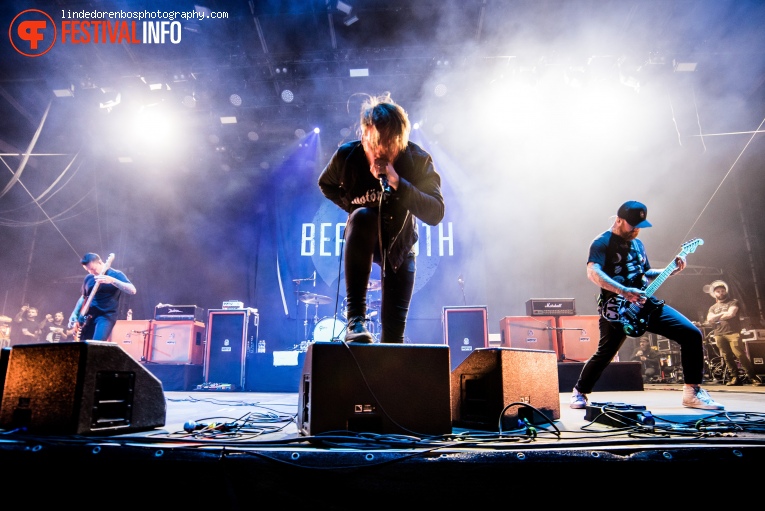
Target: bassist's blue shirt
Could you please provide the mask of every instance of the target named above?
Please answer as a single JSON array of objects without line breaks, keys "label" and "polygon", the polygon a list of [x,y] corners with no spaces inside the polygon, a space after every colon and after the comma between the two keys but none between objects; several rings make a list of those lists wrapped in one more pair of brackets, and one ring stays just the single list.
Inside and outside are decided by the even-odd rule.
[{"label": "bassist's blue shirt", "polygon": [[[614,234],[609,230],[596,237],[591,243],[587,262],[597,263],[606,274],[619,284],[644,290],[649,283],[644,273],[651,268],[642,240],[636,239],[629,241]],[[616,294],[601,288],[601,293],[599,299],[599,305]]]},{"label": "bassist's blue shirt", "polygon": [[[102,283],[98,288],[90,306],[88,313],[95,316],[116,314],[118,308],[121,291],[114,285]],[[82,287],[82,294],[86,300],[95,284],[95,278],[91,273],[85,277]],[[105,274],[123,282],[129,283],[130,281],[124,273],[115,269],[109,268]]]}]

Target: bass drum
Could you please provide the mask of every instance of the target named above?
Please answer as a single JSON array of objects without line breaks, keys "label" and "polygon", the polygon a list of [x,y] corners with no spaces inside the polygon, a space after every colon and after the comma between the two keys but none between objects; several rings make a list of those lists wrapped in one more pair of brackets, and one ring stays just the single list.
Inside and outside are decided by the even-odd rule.
[{"label": "bass drum", "polygon": [[313,342],[327,342],[344,338],[346,326],[346,323],[333,317],[326,317],[319,321],[316,325],[313,332]]}]

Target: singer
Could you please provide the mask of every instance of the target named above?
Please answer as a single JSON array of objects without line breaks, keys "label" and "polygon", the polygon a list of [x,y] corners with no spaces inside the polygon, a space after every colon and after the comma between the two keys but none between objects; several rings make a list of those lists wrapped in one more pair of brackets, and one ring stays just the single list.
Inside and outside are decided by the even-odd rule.
[{"label": "singer", "polygon": [[417,219],[435,226],[444,218],[445,205],[441,192],[441,178],[435,168],[431,155],[409,139],[411,125],[406,111],[392,100],[388,93],[377,97],[368,96],[361,108],[358,139],[339,147],[319,177],[318,185],[323,195],[349,214],[345,229],[344,260],[348,324],[345,337],[346,342],[370,343],[375,341],[365,325],[367,310],[367,288],[374,262],[380,266],[382,279],[381,328],[380,343],[403,343],[407,318],[414,287],[416,267],[413,247],[417,240]]}]

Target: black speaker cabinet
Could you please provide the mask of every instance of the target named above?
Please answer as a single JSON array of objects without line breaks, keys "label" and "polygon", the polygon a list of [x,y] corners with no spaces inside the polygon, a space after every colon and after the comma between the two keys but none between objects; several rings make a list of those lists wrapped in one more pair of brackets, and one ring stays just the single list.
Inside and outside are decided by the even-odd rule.
[{"label": "black speaker cabinet", "polygon": [[24,345],[13,347],[10,354],[0,412],[0,427],[7,429],[26,428],[29,432],[43,434],[121,434],[164,426],[166,418],[166,403],[161,382],[115,343],[99,341],[86,341]]},{"label": "black speaker cabinet", "polygon": [[557,358],[554,351],[502,348],[486,348],[474,351],[451,375],[452,414],[454,426],[469,429],[498,431],[500,422],[504,431],[517,429],[524,419],[535,424],[547,423],[551,420],[560,419],[560,398],[558,384]]},{"label": "black speaker cabinet", "polygon": [[449,344],[452,370],[458,366],[474,349],[488,347],[487,306],[477,307],[443,307],[442,319],[445,343]]},{"label": "black speaker cabinet", "polygon": [[449,347],[444,345],[390,344],[346,344],[342,342],[315,342],[308,345],[302,372],[298,400],[298,429],[301,434],[310,436],[332,431],[350,431],[362,433],[420,435],[451,434]]},{"label": "black speaker cabinet", "polygon": [[245,367],[247,351],[252,348],[257,341],[259,318],[257,311],[253,309],[222,309],[208,311],[207,337],[204,366],[205,370],[205,382],[223,385],[230,385],[232,390],[243,390],[245,385]]},{"label": "black speaker cabinet", "polygon": [[746,340],[744,341],[748,355],[755,369],[756,374],[761,375],[765,375],[765,341],[753,340]]}]

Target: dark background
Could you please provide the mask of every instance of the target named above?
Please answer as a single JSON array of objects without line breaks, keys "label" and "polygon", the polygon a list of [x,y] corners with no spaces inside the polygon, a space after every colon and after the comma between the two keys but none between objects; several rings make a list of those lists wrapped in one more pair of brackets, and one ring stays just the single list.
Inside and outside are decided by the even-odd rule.
[{"label": "dark background", "polygon": [[[78,261],[84,252],[116,253],[114,267],[126,272],[139,291],[121,305],[138,319],[152,317],[156,303],[191,304],[214,310],[230,299],[261,310],[260,333],[275,348],[289,348],[303,339],[305,316],[330,317],[345,294],[337,291],[337,258],[300,255],[301,229],[304,223],[344,220],[319,193],[315,179],[338,144],[354,138],[361,93],[390,92],[419,125],[412,138],[431,151],[444,180],[448,223],[453,227],[453,253],[420,257],[418,283],[407,334],[411,342],[441,342],[443,306],[487,305],[491,332],[498,332],[501,317],[523,315],[529,298],[575,298],[578,314],[594,314],[596,289],[585,277],[585,263],[590,240],[609,227],[620,203],[632,199],[646,202],[653,227],[641,233],[654,267],[665,266],[689,238],[701,237],[705,243],[688,258],[689,269],[663,285],[658,294],[697,321],[714,301],[701,288],[717,278],[726,280],[743,303],[748,326],[763,326],[763,158],[762,123],[765,118],[765,5],[758,1],[703,0],[683,1],[349,0],[345,2],[310,0],[301,2],[215,1],[197,3],[228,18],[183,22],[180,44],[56,44],[45,56],[27,57],[16,53],[5,34],[0,49],[0,314],[12,316],[27,302],[47,312],[72,311],[84,273]],[[60,24],[63,10],[193,11],[193,2],[55,1],[4,2],[0,10],[3,35],[19,12],[38,8]],[[332,302],[306,312],[294,296],[299,289],[330,297]],[[135,133],[135,115],[155,115]],[[63,87],[73,91],[73,97],[55,97],[52,90]],[[677,71],[676,63],[696,63],[693,72]],[[368,77],[350,77],[350,69],[368,68]],[[108,109],[100,106],[120,92],[120,103]],[[284,88],[295,94],[291,104],[280,99]],[[317,284],[292,282],[309,277],[318,272]],[[221,124],[220,116],[236,116],[237,124]]]}]

